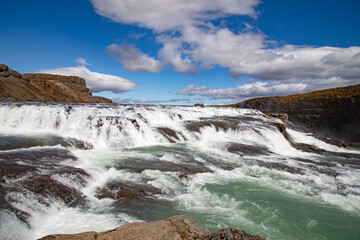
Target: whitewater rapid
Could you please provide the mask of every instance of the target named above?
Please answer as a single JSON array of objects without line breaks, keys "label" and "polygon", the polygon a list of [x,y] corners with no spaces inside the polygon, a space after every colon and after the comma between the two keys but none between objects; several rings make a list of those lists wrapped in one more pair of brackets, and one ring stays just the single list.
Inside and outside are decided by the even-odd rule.
[{"label": "whitewater rapid", "polygon": [[[34,239],[53,233],[75,233],[85,231],[103,231],[129,222],[154,220],[176,214],[184,214],[194,218],[201,225],[213,230],[223,227],[239,227],[270,239],[336,239],[342,231],[345,240],[360,234],[360,152],[355,149],[344,149],[324,142],[309,134],[286,128],[287,138],[278,128],[281,120],[269,117],[256,110],[231,108],[202,107],[69,104],[45,104],[1,103],[0,108],[0,163],[5,174],[1,183],[0,232],[4,239]],[[296,144],[307,144],[323,150],[326,154],[307,152],[295,147]],[[40,180],[52,180],[57,187],[54,194],[41,188]],[[63,189],[74,195],[70,200],[62,196]],[[23,169],[21,174],[11,169]],[[118,194],[126,190],[128,195]],[[298,231],[306,232],[303,236]]]}]

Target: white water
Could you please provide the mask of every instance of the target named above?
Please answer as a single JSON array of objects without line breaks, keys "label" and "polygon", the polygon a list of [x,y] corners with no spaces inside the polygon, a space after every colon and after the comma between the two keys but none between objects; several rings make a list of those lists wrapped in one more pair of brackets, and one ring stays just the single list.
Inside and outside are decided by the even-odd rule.
[{"label": "white water", "polygon": [[[249,212],[243,207],[247,200],[212,192],[206,188],[208,184],[225,185],[232,183],[249,183],[286,194],[291,196],[337,207],[350,214],[360,216],[360,170],[338,164],[333,167],[319,166],[306,162],[298,161],[297,158],[310,159],[314,162],[326,161],[324,157],[316,154],[303,152],[293,148],[275,126],[281,120],[269,118],[258,111],[248,109],[146,106],[77,105],[55,104],[0,104],[0,134],[14,136],[38,136],[53,135],[81,140],[92,145],[94,149],[86,150],[66,147],[79,159],[75,161],[68,159],[61,164],[84,169],[90,176],[85,187],[74,180],[56,174],[51,177],[66,186],[72,186],[81,191],[86,200],[86,207],[69,207],[57,199],[48,199],[49,207],[39,203],[36,196],[15,192],[7,192],[7,198],[12,197],[18,199],[13,206],[30,214],[30,229],[10,214],[2,212],[0,217],[9,223],[0,225],[0,233],[8,231],[9,226],[23,229],[16,233],[24,239],[34,239],[53,233],[73,233],[92,230],[97,231],[106,230],[128,222],[143,220],[141,216],[114,210],[114,200],[108,198],[98,199],[95,194],[99,188],[104,188],[107,183],[119,180],[134,183],[143,183],[160,189],[162,193],[157,198],[174,203],[175,209],[200,214],[214,214],[223,218],[232,217],[234,222],[257,230],[261,229],[277,234],[269,222],[259,224],[248,218]],[[139,159],[149,162],[163,161],[189,167],[200,166],[206,167],[209,171],[190,175],[186,178],[180,178],[178,172],[149,169],[139,172],[116,168],[116,164],[125,162],[130,159]],[[309,144],[328,151],[337,152],[357,153],[357,151],[344,149],[325,143],[308,134],[289,129],[286,131],[295,142]],[[235,129],[219,129],[213,124],[208,124],[199,128],[199,132],[188,130],[187,125],[211,119],[222,120],[224,116],[238,118]],[[269,153],[252,155],[231,153],[226,148],[233,143],[239,143],[248,146],[257,146]],[[167,128],[176,132],[177,139],[171,136],[165,137],[157,128]],[[267,166],[280,163],[288,168],[300,169],[302,171],[291,171]],[[335,171],[339,174],[334,176],[321,172],[322,169]],[[225,223],[216,222],[214,226],[227,227]],[[58,145],[44,148],[52,148],[65,149]],[[42,147],[31,147],[29,151],[35,150]],[[4,239],[17,239],[14,235]],[[8,184],[16,184],[10,178]],[[259,164],[255,161],[262,161],[265,165]],[[170,144],[168,138],[176,142]],[[344,186],[340,192],[339,186]]]}]

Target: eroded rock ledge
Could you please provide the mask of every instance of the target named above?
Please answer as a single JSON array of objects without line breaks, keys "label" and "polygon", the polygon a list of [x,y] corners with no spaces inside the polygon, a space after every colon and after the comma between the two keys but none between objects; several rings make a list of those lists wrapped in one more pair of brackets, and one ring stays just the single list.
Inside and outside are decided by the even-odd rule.
[{"label": "eroded rock ledge", "polygon": [[360,148],[360,85],[352,86],[329,89],[306,93],[279,97],[268,97],[249,99],[239,103],[226,106],[231,107],[251,108],[260,110],[266,112],[271,115],[304,127],[307,131],[311,131],[323,137],[329,137],[345,141],[345,142]]},{"label": "eroded rock ledge", "polygon": [[197,239],[198,240],[266,240],[258,236],[253,236],[243,231],[235,229],[223,229],[218,232],[213,234],[208,230],[197,225],[193,219],[182,215],[176,215],[162,220],[145,223],[140,223],[138,222],[127,224],[111,230],[98,233],[96,232],[88,232],[76,234],[62,234],[50,235],[42,238],[39,240],[116,240],[179,240],[184,239],[193,240]]},{"label": "eroded rock ledge", "polygon": [[0,101],[21,102],[60,102],[83,103],[113,103],[111,100],[103,97],[93,96],[87,87],[84,79],[74,76],[66,76],[46,74],[21,74],[11,69],[6,64],[0,64]]}]

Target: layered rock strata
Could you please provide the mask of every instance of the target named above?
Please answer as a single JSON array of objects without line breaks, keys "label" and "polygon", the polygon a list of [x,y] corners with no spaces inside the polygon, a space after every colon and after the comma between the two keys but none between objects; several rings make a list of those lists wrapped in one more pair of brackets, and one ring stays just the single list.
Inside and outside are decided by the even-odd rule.
[{"label": "layered rock strata", "polygon": [[65,76],[46,74],[21,74],[11,69],[6,65],[0,63],[0,101],[19,102],[60,102],[83,103],[112,103],[111,100],[103,97],[93,96],[87,87],[84,79],[74,76]]},{"label": "layered rock strata", "polygon": [[235,107],[252,108],[267,112],[272,116],[277,116],[283,119],[302,126],[306,128],[306,130],[311,131],[321,136],[340,139],[358,146],[360,146],[360,85],[351,86],[324,90],[301,94],[279,97],[268,97],[249,99],[239,103],[227,106]]}]

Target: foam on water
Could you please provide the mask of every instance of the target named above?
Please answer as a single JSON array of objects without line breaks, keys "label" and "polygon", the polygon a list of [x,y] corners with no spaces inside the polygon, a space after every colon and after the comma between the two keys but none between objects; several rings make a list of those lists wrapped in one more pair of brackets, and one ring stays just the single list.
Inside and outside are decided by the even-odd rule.
[{"label": "foam on water", "polygon": [[[44,104],[0,104],[0,134],[49,136],[54,135],[64,138],[72,138],[93,144],[93,149],[77,149],[73,146],[64,147],[60,145],[25,148],[1,151],[0,153],[40,150],[69,150],[77,159],[63,160],[60,165],[75,167],[84,170],[88,175],[85,184],[70,175],[53,173],[52,178],[66,186],[75,188],[83,194],[83,198],[70,207],[50,197],[39,201],[39,197],[31,192],[8,192],[5,199],[18,199],[10,204],[16,208],[29,214],[30,229],[16,218],[12,213],[0,211],[0,217],[13,227],[22,229],[17,234],[25,239],[32,239],[55,233],[73,233],[92,230],[101,231],[129,222],[142,219],[142,215],[136,216],[123,212],[116,207],[116,200],[105,198],[100,200],[97,196],[98,190],[106,188],[107,184],[116,181],[137,184],[145,184],[159,189],[162,193],[157,195],[157,200],[172,202],[176,211],[194,214],[203,225],[212,229],[216,227],[228,227],[233,224],[261,233],[269,239],[274,235],[279,239],[291,239],[288,235],[293,222],[286,223],[288,207],[281,205],[280,199],[294,207],[304,206],[324,209],[351,216],[358,221],[360,216],[360,169],[341,163],[342,158],[303,152],[294,148],[275,126],[281,120],[269,118],[256,110],[229,108],[166,107],[160,106],[135,106]],[[179,172],[152,169],[136,170],[116,168],[118,163],[139,159],[148,163],[165,162],[182,166],[186,168],[198,167],[201,171],[183,175]],[[310,135],[293,130],[287,129],[288,134],[294,142],[309,144],[331,152],[360,153],[354,150],[343,149],[323,142]],[[315,229],[323,224],[322,220],[316,219],[311,213],[303,215],[294,209],[294,214],[303,217],[305,227]],[[266,150],[248,154],[229,152],[228,148],[233,143]],[[163,135],[157,128],[165,128],[175,132],[178,138]],[[228,123],[230,127],[226,128],[218,127],[213,123],[214,119]],[[276,226],[280,221],[287,228],[280,230]],[[0,234],[8,229],[0,222]],[[265,219],[252,216],[253,211]],[[198,127],[198,131],[191,130],[190,126]],[[314,233],[310,238],[315,239],[319,236]],[[203,125],[196,125],[203,121],[209,121]],[[176,142],[170,143],[168,138]]]}]

